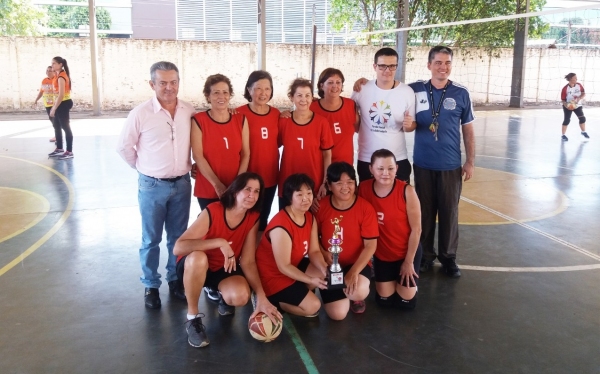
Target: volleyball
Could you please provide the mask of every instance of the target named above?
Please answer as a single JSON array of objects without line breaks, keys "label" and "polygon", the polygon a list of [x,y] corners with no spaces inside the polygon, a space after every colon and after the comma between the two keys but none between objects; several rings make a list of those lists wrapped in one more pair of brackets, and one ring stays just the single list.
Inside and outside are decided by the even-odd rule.
[{"label": "volleyball", "polygon": [[252,337],[257,340],[266,343],[272,341],[277,338],[280,334],[282,330],[282,321],[276,322],[278,323],[273,323],[265,313],[259,312],[257,315],[249,320],[248,325],[249,331]]},{"label": "volleyball", "polygon": [[570,110],[573,110],[577,108],[577,104],[574,102],[572,101],[567,104],[567,108]]}]

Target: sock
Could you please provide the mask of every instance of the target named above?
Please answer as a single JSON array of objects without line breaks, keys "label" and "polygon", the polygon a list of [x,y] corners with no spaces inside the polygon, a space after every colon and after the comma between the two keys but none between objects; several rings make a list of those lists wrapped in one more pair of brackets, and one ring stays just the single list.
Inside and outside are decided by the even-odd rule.
[{"label": "sock", "polygon": [[188,314],[187,313],[187,318],[188,320],[192,320],[196,318],[196,315]]}]

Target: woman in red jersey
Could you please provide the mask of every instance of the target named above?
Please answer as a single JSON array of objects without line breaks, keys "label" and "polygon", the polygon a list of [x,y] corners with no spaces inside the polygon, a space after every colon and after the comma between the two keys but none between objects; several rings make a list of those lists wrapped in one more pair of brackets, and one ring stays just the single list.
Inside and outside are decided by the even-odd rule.
[{"label": "woman in red jersey", "polygon": [[[289,118],[279,118],[279,144],[283,146],[279,177],[279,208],[281,209],[290,203],[283,200],[283,184],[287,177],[295,173],[305,173],[314,181],[316,198],[313,203],[322,198],[326,193],[326,189],[323,183],[325,179],[325,172],[331,161],[331,149],[333,145],[333,139],[326,119],[309,110],[313,99],[310,80],[302,79],[295,79],[289,89],[288,96],[296,108]],[[313,210],[319,204],[314,204]]]},{"label": "woman in red jersey", "polygon": [[339,256],[339,262],[344,274],[345,289],[327,290],[320,290],[325,310],[329,317],[335,320],[343,320],[350,309],[355,313],[363,313],[365,309],[365,300],[369,293],[371,269],[368,264],[376,249],[379,232],[376,213],[371,204],[361,197],[355,196],[356,184],[356,176],[354,168],[346,162],[335,162],[328,167],[326,184],[332,193],[321,200],[319,210],[316,216],[322,253],[329,266],[332,262],[332,254],[326,250],[331,246],[328,241],[333,236],[334,228],[333,220],[338,218],[340,230],[337,235],[342,241],[342,251]]},{"label": "woman in red jersey", "polygon": [[190,345],[200,348],[209,344],[198,308],[199,296],[204,285],[218,289],[219,301],[218,311],[221,316],[233,315],[236,307],[245,305],[249,299],[251,286],[257,296],[257,303],[253,316],[260,312],[264,312],[274,321],[281,320],[281,315],[273,305],[269,303],[262,288],[255,261],[256,237],[262,200],[264,192],[262,178],[254,173],[246,172],[237,176],[220,197],[220,201],[209,204],[194,222],[178,240],[174,248],[174,254],[178,256],[177,263],[177,271],[178,279],[183,280],[188,307],[188,325],[186,329]]},{"label": "woman in red jersey", "polygon": [[[73,134],[70,125],[70,111],[73,106],[73,102],[71,98],[71,81],[69,68],[66,60],[59,56],[52,58],[52,69],[56,75],[53,80],[53,89],[55,96],[53,105],[48,115],[52,119],[55,132],[56,143],[56,147],[54,151],[48,154],[49,157],[55,157],[62,160],[69,159],[75,157],[72,151],[73,141]],[[63,148],[63,141],[62,130],[65,134],[66,152]]]},{"label": "woman in red jersey", "polygon": [[249,133],[250,155],[248,170],[261,175],[265,183],[265,197],[260,219],[259,234],[266,228],[277,186],[277,178],[279,170],[278,130],[279,110],[267,104],[273,98],[273,84],[271,75],[265,71],[259,70],[251,73],[245,87],[244,96],[250,103],[237,108],[237,112],[245,115],[249,126]]},{"label": "woman in red jersey", "polygon": [[421,224],[420,202],[414,188],[402,181],[395,178],[397,166],[394,154],[386,149],[381,149],[374,152],[371,158],[370,171],[374,178],[360,183],[359,196],[364,198],[372,204],[376,211],[379,225],[379,236],[374,257],[374,267],[376,286],[376,301],[380,306],[414,309],[417,301],[417,281],[422,252],[420,244]]},{"label": "woman in red jersey", "polygon": [[203,209],[209,204],[218,200],[225,190],[237,175],[247,170],[250,155],[249,140],[249,133],[247,121],[243,113],[231,114],[228,109],[233,90],[230,80],[225,75],[217,74],[208,77],[205,83],[203,92],[207,101],[211,106],[210,110],[195,114],[192,118],[191,135],[192,157],[199,171],[196,177],[194,194],[197,198],[201,209]]},{"label": "woman in red jersey", "polygon": [[327,68],[320,75],[317,83],[319,100],[311,102],[310,110],[324,117],[328,120],[333,139],[332,158],[331,163],[344,161],[354,166],[354,148],[353,139],[354,135],[358,130],[359,118],[354,101],[340,96],[345,78],[340,70],[333,68]]},{"label": "woman in red jersey", "polygon": [[314,183],[306,174],[292,174],[285,181],[283,188],[283,195],[290,203],[275,215],[269,223],[259,244],[256,254],[256,261],[262,285],[269,301],[281,310],[297,315],[309,317],[316,316],[320,308],[321,304],[316,295],[308,290],[316,288],[324,289],[326,285],[324,278],[326,274],[326,264],[319,249],[317,226],[313,216],[309,211],[312,204]]}]

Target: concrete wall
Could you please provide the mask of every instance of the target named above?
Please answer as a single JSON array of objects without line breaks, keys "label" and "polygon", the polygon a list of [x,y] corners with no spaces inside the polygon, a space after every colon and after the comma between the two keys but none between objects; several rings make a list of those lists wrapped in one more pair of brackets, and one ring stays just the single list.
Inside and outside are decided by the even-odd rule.
[{"label": "concrete wall", "polygon": [[[234,86],[234,104],[245,103],[242,94],[247,77],[256,67],[256,44],[189,41],[166,41],[130,39],[102,39],[99,48],[101,91],[104,110],[127,110],[150,97],[152,92],[148,84],[150,64],[160,60],[168,60],[177,64],[181,73],[180,97],[193,103],[200,108],[205,106],[202,90],[205,79],[209,74],[221,73],[230,77]],[[72,75],[75,110],[91,109],[91,74],[88,39],[24,38],[0,37],[0,54],[8,58],[7,84],[0,85],[0,111],[29,111],[51,57],[59,55],[67,59]],[[600,50],[528,49],[525,102],[546,104],[559,101],[559,91],[566,83],[563,76],[572,71],[576,73],[588,92],[587,102],[600,102]],[[501,50],[492,58],[481,50],[456,50],[451,79],[467,86],[476,104],[507,104],[509,100],[512,63],[512,50]],[[275,94],[272,104],[278,106],[289,106],[286,94],[289,83],[296,77],[308,77],[310,70],[310,45],[267,44],[267,68],[273,76]],[[338,68],[345,74],[346,82],[344,95],[349,95],[353,82],[360,77],[373,78],[372,59],[377,47],[319,45],[316,50],[317,74],[323,69],[330,66]],[[430,74],[426,67],[428,48],[412,48],[411,52],[412,60],[407,63],[407,82],[428,78]]]}]

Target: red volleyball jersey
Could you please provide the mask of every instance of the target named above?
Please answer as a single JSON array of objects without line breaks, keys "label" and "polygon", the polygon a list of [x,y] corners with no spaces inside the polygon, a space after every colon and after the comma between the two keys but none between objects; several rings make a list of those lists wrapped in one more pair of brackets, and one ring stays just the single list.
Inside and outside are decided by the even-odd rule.
[{"label": "red volleyball jersey", "polygon": [[[245,217],[237,226],[232,228],[226,223],[225,210],[221,202],[215,202],[210,204],[206,208],[210,217],[209,230],[203,239],[211,239],[222,238],[228,241],[235,255],[236,261],[239,260],[246,237],[254,225],[258,222],[260,214],[256,212],[247,211]],[[224,266],[224,256],[219,247],[205,251],[208,258],[209,268],[213,272],[218,270]]]},{"label": "red volleyball jersey", "polygon": [[[241,114],[237,114],[231,115],[229,121],[222,123],[213,120],[208,114],[208,112],[201,112],[192,116],[202,132],[202,138],[203,154],[208,163],[217,177],[225,186],[229,186],[237,176],[241,159],[242,143],[242,129],[245,117]],[[196,178],[194,192],[194,196],[202,198],[211,199],[218,198],[214,188],[208,180],[198,171]]]},{"label": "red volleyball jersey", "polygon": [[305,223],[301,226],[297,225],[291,218],[286,210],[282,209],[273,218],[268,224],[262,237],[256,252],[256,261],[262,285],[265,292],[266,296],[270,296],[288,287],[296,281],[281,273],[277,267],[269,234],[274,228],[283,228],[289,235],[292,241],[291,259],[290,263],[294,266],[298,266],[300,262],[308,252],[313,222],[313,215],[309,212],[305,212]]},{"label": "red volleyball jersey", "polygon": [[263,178],[266,188],[275,186],[277,183],[277,177],[279,169],[278,130],[278,124],[280,113],[278,109],[271,107],[268,113],[263,115],[255,113],[251,110],[249,105],[244,105],[237,108],[238,112],[246,116],[249,125],[250,157],[248,170],[258,174]]},{"label": "red volleyball jersey", "polygon": [[312,119],[306,125],[299,125],[291,118],[280,118],[279,123],[279,144],[283,146],[283,150],[280,168],[278,187],[278,196],[283,197],[283,184],[286,178],[291,175],[297,173],[303,173],[308,175],[315,183],[316,190],[323,182],[323,175],[324,175],[322,151],[331,149],[333,145],[333,141],[327,120],[323,117],[314,113]]},{"label": "red volleyball jersey", "polygon": [[344,161],[352,165],[354,164],[354,147],[353,138],[355,131],[354,125],[356,120],[356,109],[354,100],[346,98],[342,98],[342,105],[337,111],[328,111],[321,106],[320,101],[313,101],[310,107],[310,110],[326,118],[329,124],[333,140],[332,157],[332,163]]},{"label": "red volleyball jersey", "polygon": [[335,218],[340,219],[339,225],[340,229],[339,238],[344,242],[341,244],[342,250],[339,257],[339,262],[342,267],[354,265],[364,248],[364,239],[378,239],[379,233],[377,218],[375,210],[370,203],[361,197],[357,197],[353,205],[349,208],[345,210],[340,210],[334,207],[331,202],[331,194],[320,201],[320,207],[316,216],[316,220],[319,230],[321,244],[326,251],[331,246],[327,241],[332,238],[334,227],[331,220]]},{"label": "red volleyball jersey", "polygon": [[375,255],[379,260],[390,262],[397,261],[405,258],[408,248],[408,241],[411,231],[406,208],[405,191],[406,183],[400,180],[396,179],[393,187],[390,193],[384,197],[380,197],[375,194],[373,186],[374,178],[360,183],[359,196],[370,202],[376,211],[379,227],[379,236]]}]

